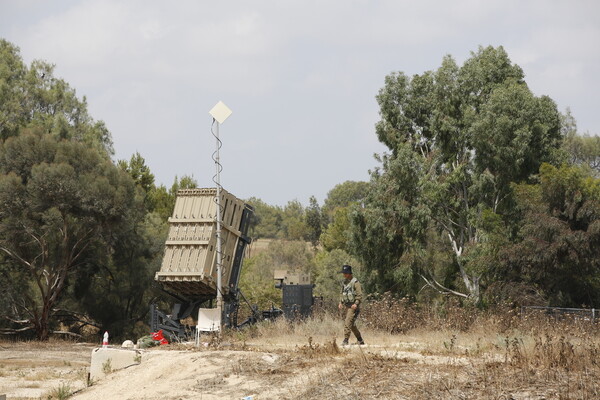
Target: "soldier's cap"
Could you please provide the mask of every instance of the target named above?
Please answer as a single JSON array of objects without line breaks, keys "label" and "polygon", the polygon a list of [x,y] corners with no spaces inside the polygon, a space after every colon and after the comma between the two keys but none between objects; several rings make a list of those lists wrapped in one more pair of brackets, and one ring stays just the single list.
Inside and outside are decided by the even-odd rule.
[{"label": "soldier's cap", "polygon": [[340,273],[348,274],[352,274],[352,267],[349,265],[343,265],[341,270]]}]

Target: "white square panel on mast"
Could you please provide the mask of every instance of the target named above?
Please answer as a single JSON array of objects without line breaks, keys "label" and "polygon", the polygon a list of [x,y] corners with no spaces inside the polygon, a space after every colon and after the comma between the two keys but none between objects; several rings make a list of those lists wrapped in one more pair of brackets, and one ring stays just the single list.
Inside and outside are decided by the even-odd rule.
[{"label": "white square panel on mast", "polygon": [[221,124],[222,123],[232,114],[232,111],[221,101],[219,101],[209,112],[209,113],[215,120]]}]

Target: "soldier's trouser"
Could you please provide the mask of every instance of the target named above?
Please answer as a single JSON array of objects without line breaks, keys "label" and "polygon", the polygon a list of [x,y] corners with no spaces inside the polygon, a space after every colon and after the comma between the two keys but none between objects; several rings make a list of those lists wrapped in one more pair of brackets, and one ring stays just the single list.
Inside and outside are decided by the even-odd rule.
[{"label": "soldier's trouser", "polygon": [[344,327],[344,340],[348,340],[352,331],[358,340],[362,340],[361,335],[358,329],[355,324],[357,318],[360,312],[358,308],[355,310],[351,308],[351,305],[346,305],[346,313]]}]

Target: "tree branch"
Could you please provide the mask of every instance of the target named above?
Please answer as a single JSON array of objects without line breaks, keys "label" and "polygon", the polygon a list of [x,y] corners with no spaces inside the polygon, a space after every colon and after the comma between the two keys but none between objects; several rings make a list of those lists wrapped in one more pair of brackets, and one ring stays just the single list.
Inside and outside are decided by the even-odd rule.
[{"label": "tree branch", "polygon": [[35,328],[32,326],[28,326],[30,327],[25,327],[17,329],[5,328],[0,328],[0,334],[5,335],[14,335],[27,331],[32,330]]},{"label": "tree branch", "polygon": [[79,339],[83,337],[82,335],[75,333],[67,331],[51,331],[52,334],[60,334],[69,336],[74,337]]},{"label": "tree branch", "polygon": [[438,282],[432,277],[429,281],[424,275],[420,274],[421,278],[427,283],[425,284],[438,292],[438,293],[443,294],[450,294],[465,298],[469,298],[469,296],[465,294],[455,291],[446,287],[442,285]]},{"label": "tree branch", "polygon": [[31,322],[31,320],[27,319],[21,320],[17,320],[10,317],[6,315],[3,315],[2,318],[10,322],[15,323],[21,325],[26,324],[30,324]]},{"label": "tree branch", "polygon": [[20,256],[15,252],[4,246],[0,246],[0,250],[5,252],[9,256],[27,267],[31,274],[34,278],[39,289],[43,296],[44,290],[41,278],[37,272],[35,265],[29,262]]},{"label": "tree branch", "polygon": [[0,250],[6,253],[7,255],[23,264],[29,268],[30,270],[35,271],[35,267],[29,262],[24,259],[17,254],[13,252],[9,249],[7,247],[1,246],[0,245]]}]

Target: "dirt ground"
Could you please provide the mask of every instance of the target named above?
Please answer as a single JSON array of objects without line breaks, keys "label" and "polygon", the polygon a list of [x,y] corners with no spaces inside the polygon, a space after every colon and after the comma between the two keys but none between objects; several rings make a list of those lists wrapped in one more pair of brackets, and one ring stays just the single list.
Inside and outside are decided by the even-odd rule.
[{"label": "dirt ground", "polygon": [[6,394],[8,399],[32,399],[44,398],[54,389],[66,385],[73,391],[84,388],[86,384],[90,361],[90,357],[93,346],[60,341],[47,343],[29,342],[0,342],[0,395]]},{"label": "dirt ground", "polygon": [[331,340],[323,338],[286,338],[262,337],[219,344],[219,348],[170,345],[145,351],[140,364],[110,374],[105,378],[88,386],[87,377],[92,346],[65,342],[53,342],[48,344],[0,342],[0,395],[6,394],[8,399],[59,399],[72,398],[80,400],[139,399],[298,399],[587,399],[598,398],[598,370],[573,371],[558,367],[533,370],[514,363],[515,358],[492,346],[478,352],[473,350],[485,348],[480,340],[477,344],[469,337],[444,341],[421,336],[427,343],[419,341],[419,336],[400,336],[377,340],[381,344],[340,348]]},{"label": "dirt ground", "polygon": [[[364,381],[359,395],[351,382],[357,371],[368,371],[370,367],[389,368],[407,367],[412,371],[416,366],[465,365],[465,360],[455,357],[424,355],[417,352],[379,346],[353,347],[341,349],[331,343],[315,343],[293,346],[288,343],[257,343],[241,345],[223,344],[220,349],[196,348],[190,345],[166,346],[145,351],[140,364],[113,373],[87,387],[87,375],[92,347],[88,345],[55,342],[47,345],[36,343],[3,343],[0,353],[0,394],[6,394],[8,399],[61,398],[60,387],[72,394],[72,398],[84,400],[131,399],[239,399],[249,396],[253,399],[286,399],[305,398],[364,398]],[[379,388],[374,383],[367,393],[374,398],[413,398],[396,390]],[[411,376],[410,381],[399,385],[398,389],[420,383],[419,376]]]}]

